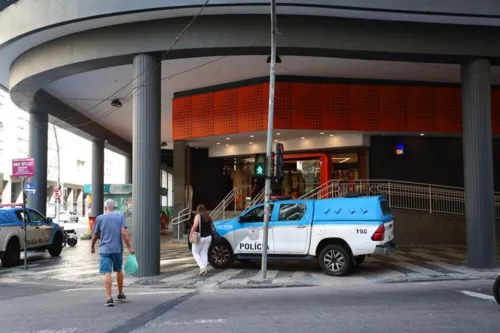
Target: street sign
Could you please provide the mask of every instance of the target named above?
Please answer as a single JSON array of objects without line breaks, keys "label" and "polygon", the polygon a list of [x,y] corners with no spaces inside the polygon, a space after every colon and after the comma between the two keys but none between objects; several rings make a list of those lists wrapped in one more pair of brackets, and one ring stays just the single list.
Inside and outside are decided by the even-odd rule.
[{"label": "street sign", "polygon": [[58,188],[54,188],[53,193],[55,199],[59,200],[61,197],[61,190]]},{"label": "street sign", "polygon": [[15,177],[29,177],[27,178],[34,176],[35,172],[35,159],[33,158],[21,158],[19,159],[13,159],[12,162],[12,176]]},{"label": "street sign", "polygon": [[29,194],[35,194],[36,192],[36,183],[34,182],[26,182],[24,185],[24,191]]}]

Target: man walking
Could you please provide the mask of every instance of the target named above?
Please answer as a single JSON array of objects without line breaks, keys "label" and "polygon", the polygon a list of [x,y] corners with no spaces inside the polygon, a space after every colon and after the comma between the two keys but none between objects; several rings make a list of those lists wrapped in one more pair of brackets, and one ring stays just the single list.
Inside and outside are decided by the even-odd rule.
[{"label": "man walking", "polygon": [[101,238],[99,249],[100,257],[99,268],[99,272],[104,275],[104,282],[106,293],[106,306],[113,306],[114,302],[112,296],[112,271],[116,272],[118,290],[117,301],[123,301],[127,299],[123,291],[123,280],[124,278],[122,270],[123,264],[123,247],[122,238],[128,249],[129,253],[134,253],[127,233],[124,215],[115,211],[115,202],[109,198],[104,204],[105,213],[96,217],[91,245],[91,253],[95,253],[95,245],[97,240]]}]

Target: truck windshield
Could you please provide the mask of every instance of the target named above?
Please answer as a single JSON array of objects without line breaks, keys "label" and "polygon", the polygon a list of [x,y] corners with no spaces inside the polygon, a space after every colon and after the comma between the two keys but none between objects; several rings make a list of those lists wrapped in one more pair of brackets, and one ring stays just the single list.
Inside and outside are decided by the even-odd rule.
[{"label": "truck windshield", "polygon": [[388,201],[384,200],[380,202],[382,212],[384,216],[391,215],[392,215],[392,211],[389,205]]}]

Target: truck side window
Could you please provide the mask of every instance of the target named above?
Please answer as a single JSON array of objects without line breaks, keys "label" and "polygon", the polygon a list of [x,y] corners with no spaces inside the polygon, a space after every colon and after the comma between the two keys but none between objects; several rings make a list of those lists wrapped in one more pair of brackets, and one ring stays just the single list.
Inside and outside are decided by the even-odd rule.
[{"label": "truck side window", "polygon": [[[259,206],[250,211],[246,214],[244,215],[240,218],[240,222],[246,222],[244,223],[253,222],[263,222],[264,220],[264,206]],[[270,205],[270,211],[272,215],[272,213],[274,206],[275,205]]]},{"label": "truck side window", "polygon": [[382,213],[384,216],[393,214],[392,213],[392,211],[389,205],[388,201],[384,201],[386,200],[380,202]]},{"label": "truck side window", "polygon": [[302,219],[306,211],[306,205],[304,204],[281,204],[280,207],[279,216],[278,220],[281,221],[298,221]]},{"label": "truck side window", "polygon": [[29,215],[30,222],[35,223],[45,223],[46,221],[44,217],[40,214],[34,211],[30,210],[28,212],[28,217]]}]

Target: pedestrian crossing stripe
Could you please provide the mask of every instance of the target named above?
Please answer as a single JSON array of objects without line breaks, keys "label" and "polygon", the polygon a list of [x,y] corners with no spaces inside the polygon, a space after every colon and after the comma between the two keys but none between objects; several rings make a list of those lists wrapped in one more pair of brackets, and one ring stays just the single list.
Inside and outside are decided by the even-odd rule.
[{"label": "pedestrian crossing stripe", "polygon": [[[371,256],[361,265],[360,270],[352,275],[347,279],[341,279],[324,275],[316,265],[308,263],[306,269],[303,262],[287,262],[285,270],[270,261],[267,274],[267,283],[306,283],[332,285],[344,283],[371,283],[379,281],[392,279],[396,280],[406,277],[434,277],[447,276],[470,277],[487,277],[495,275],[496,270],[476,270],[468,268],[464,265],[465,259],[465,248],[453,247],[438,247],[434,246],[400,250],[391,256]],[[187,247],[178,247],[171,249],[161,249],[161,274],[152,280],[164,285],[187,284],[205,284],[230,285],[249,284],[259,279],[262,274],[259,265],[243,265],[237,261],[232,268],[222,270],[210,269],[208,276],[199,276],[199,269],[195,263]],[[5,278],[70,281],[78,283],[87,284],[101,281],[101,277],[98,271],[98,255],[91,256],[88,252],[83,253],[84,259],[79,259],[76,252],[69,251],[60,258],[52,258],[29,262],[27,271],[22,267],[4,269],[0,267],[0,279]],[[149,283],[148,279],[126,276],[126,284],[134,284]]]}]

